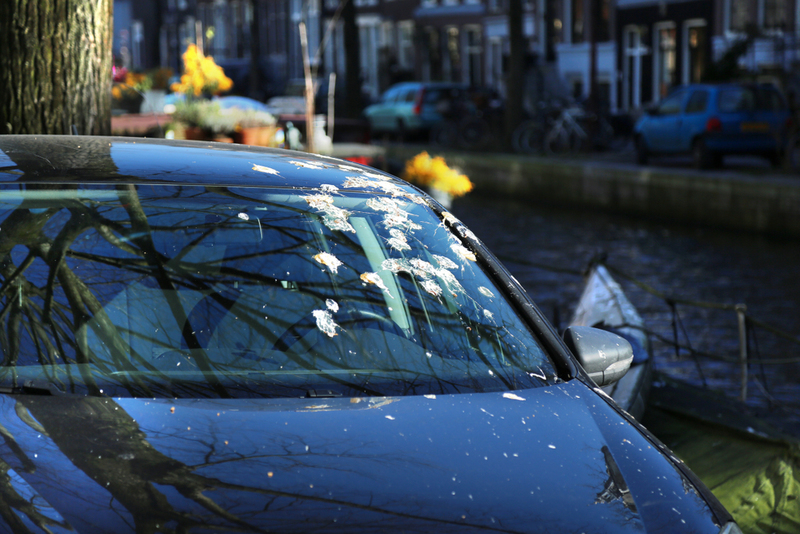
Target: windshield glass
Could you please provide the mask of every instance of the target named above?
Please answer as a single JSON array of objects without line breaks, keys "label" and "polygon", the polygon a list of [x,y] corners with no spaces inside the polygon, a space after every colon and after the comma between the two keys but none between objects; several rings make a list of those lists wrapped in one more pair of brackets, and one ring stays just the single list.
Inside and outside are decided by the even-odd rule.
[{"label": "windshield glass", "polygon": [[215,188],[194,186],[8,186],[0,193],[0,357],[0,385],[24,390],[139,397],[259,397],[408,395],[506,390],[539,386],[555,379],[554,367],[517,313],[480,267],[473,254],[418,196],[363,193],[324,185],[321,189]]}]

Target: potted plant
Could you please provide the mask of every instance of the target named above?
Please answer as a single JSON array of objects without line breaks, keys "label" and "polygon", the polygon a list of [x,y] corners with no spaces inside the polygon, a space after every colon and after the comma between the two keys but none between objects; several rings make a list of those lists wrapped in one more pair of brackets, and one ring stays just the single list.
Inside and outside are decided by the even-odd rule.
[{"label": "potted plant", "polygon": [[233,138],[235,142],[243,144],[261,146],[273,146],[275,135],[277,131],[276,118],[272,115],[266,112],[253,110],[244,110],[233,108],[225,111],[235,111],[236,121]]}]

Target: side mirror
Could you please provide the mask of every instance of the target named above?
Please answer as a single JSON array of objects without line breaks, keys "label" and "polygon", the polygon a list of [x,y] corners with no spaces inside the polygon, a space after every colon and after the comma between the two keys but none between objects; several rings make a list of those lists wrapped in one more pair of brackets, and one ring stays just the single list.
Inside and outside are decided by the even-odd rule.
[{"label": "side mirror", "polygon": [[564,333],[564,341],[579,361],[592,380],[599,386],[610,385],[622,378],[627,372],[633,362],[633,348],[627,340],[615,334],[595,328],[583,326],[570,326]]}]

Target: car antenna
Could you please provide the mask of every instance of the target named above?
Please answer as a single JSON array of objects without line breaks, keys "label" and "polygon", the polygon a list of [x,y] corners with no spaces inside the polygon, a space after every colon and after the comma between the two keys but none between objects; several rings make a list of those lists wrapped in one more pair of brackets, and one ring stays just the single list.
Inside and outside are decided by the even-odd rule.
[{"label": "car antenna", "polygon": [[79,135],[78,132],[77,126],[74,124],[72,124],[71,127],[71,134],[74,135]]}]

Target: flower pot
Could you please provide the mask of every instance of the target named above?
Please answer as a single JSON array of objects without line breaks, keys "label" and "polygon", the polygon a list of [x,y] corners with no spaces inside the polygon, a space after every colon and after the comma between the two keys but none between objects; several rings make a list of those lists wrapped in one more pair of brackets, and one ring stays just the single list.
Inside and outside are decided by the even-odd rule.
[{"label": "flower pot", "polygon": [[188,126],[184,128],[184,138],[188,140],[196,140],[205,141],[209,140],[209,136],[206,131],[202,128],[195,126]]},{"label": "flower pot", "polygon": [[276,129],[274,126],[261,126],[257,127],[246,127],[241,129],[234,133],[234,142],[242,144],[257,146],[271,146],[273,141],[274,136]]}]

